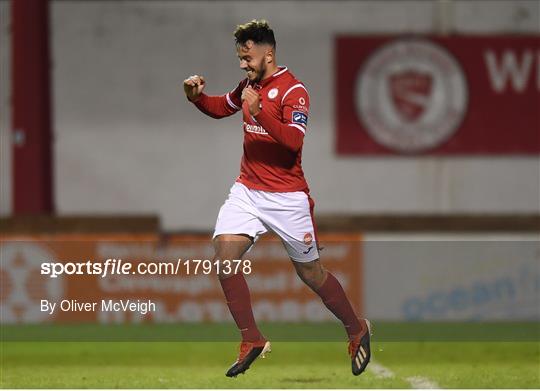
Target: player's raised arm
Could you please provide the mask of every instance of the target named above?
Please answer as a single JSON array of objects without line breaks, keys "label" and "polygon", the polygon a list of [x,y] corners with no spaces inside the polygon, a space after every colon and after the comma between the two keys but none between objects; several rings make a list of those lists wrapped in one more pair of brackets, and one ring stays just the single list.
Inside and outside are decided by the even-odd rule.
[{"label": "player's raised arm", "polygon": [[263,107],[259,106],[258,97],[246,88],[245,101],[249,104],[250,112],[261,126],[269,133],[271,137],[290,150],[296,152],[301,149],[306,130],[309,106],[309,97],[305,88],[302,84],[296,84],[287,91],[282,99],[281,105],[282,115],[282,122],[275,118]]},{"label": "player's raised arm", "polygon": [[220,96],[208,96],[203,92],[206,82],[202,76],[194,75],[184,80],[184,91],[188,100],[194,104],[200,111],[213,118],[217,119],[229,116],[237,112],[240,108],[234,102],[233,96],[237,95],[237,91],[239,87],[227,94]]}]

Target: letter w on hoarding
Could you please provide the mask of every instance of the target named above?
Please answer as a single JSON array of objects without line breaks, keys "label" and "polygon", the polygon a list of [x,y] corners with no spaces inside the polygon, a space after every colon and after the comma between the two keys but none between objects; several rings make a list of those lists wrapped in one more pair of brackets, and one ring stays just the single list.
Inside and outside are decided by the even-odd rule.
[{"label": "letter w on hoarding", "polygon": [[[491,50],[487,50],[484,54],[484,59],[487,67],[492,88],[498,93],[503,93],[509,80],[514,91],[519,93],[525,91],[532,73],[532,67],[534,55],[530,49],[525,51],[519,60],[516,51],[509,50],[505,50],[502,55],[502,59],[498,60],[495,52]],[[537,87],[540,91],[540,51],[537,55]]]}]

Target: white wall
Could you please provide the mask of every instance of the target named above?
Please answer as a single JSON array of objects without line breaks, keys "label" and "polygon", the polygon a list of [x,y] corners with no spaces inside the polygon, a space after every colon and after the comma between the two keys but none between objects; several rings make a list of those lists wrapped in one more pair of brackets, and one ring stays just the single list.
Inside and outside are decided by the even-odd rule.
[{"label": "white wall", "polygon": [[286,65],[309,87],[312,104],[309,129],[304,148],[304,168],[319,212],[539,212],[539,158],[342,158],[334,154],[333,71],[333,36],[339,33],[429,33],[443,25],[454,25],[459,32],[539,32],[539,3],[535,1],[460,1],[443,3],[450,4],[442,19],[436,2],[419,1],[309,2],[253,2],[155,1],[65,2],[59,1],[52,4],[52,38],[53,60],[56,194],[59,213],[159,213],[166,229],[208,229],[213,226],[217,212],[238,172],[242,146],[242,135],[239,115],[218,121],[205,117],[184,100],[181,83],[186,76],[195,73],[205,75],[208,82],[207,93],[222,93],[232,88],[243,76],[238,67],[232,36],[235,25],[261,16],[269,20],[276,33],[279,62]]}]

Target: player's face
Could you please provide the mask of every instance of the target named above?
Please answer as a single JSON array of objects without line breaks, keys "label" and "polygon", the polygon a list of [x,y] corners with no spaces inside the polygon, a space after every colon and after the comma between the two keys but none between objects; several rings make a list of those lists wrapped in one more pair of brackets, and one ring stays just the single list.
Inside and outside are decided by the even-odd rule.
[{"label": "player's face", "polygon": [[266,72],[266,57],[268,49],[265,45],[257,45],[252,42],[254,41],[248,40],[245,45],[237,45],[237,52],[240,62],[240,68],[246,72],[247,76],[250,81],[258,82],[263,79]]}]

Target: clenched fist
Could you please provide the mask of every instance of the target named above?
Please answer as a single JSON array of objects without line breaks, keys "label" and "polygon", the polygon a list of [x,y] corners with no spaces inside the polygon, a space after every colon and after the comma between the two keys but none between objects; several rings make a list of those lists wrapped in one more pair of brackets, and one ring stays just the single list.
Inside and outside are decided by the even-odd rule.
[{"label": "clenched fist", "polygon": [[255,116],[260,113],[261,109],[260,96],[258,92],[250,86],[247,86],[242,92],[241,99],[243,103],[248,105],[248,109],[251,115]]},{"label": "clenched fist", "polygon": [[198,100],[203,91],[205,85],[205,81],[203,77],[197,75],[193,75],[183,81],[185,94],[190,101],[195,102]]}]

